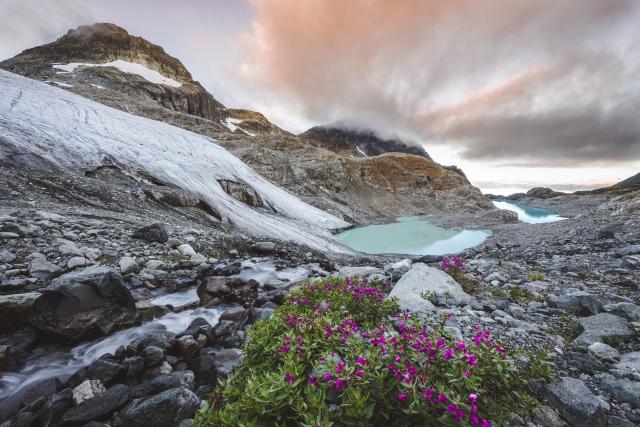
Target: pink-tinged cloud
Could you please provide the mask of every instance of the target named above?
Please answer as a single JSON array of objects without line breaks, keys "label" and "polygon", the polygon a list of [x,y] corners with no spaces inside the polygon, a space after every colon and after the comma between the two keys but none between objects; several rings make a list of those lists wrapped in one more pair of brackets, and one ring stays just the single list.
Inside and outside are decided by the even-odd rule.
[{"label": "pink-tinged cloud", "polygon": [[499,159],[529,165],[640,160],[640,87],[637,83],[640,60],[640,2],[621,0],[445,0],[254,0],[255,16],[251,31],[243,36],[242,43],[247,59],[240,69],[241,76],[256,89],[270,92],[278,104],[295,105],[308,120],[315,123],[342,121],[361,127],[371,127],[381,133],[395,133],[419,140],[427,144],[452,144],[467,158]]}]

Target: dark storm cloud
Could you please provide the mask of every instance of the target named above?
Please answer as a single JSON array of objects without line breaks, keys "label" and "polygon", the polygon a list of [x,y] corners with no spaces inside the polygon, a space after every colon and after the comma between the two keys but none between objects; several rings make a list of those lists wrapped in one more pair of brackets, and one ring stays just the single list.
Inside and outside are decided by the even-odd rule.
[{"label": "dark storm cloud", "polygon": [[420,140],[427,144],[451,144],[463,157],[498,160],[521,165],[565,165],[577,162],[611,162],[640,159],[639,101],[640,49],[639,2],[588,0],[468,0],[436,1],[328,0],[299,2],[295,0],[255,0],[256,14],[252,31],[243,41],[250,59],[241,68],[242,75],[252,84],[297,107],[312,122],[332,122],[338,120],[375,128],[381,133],[400,133]]}]

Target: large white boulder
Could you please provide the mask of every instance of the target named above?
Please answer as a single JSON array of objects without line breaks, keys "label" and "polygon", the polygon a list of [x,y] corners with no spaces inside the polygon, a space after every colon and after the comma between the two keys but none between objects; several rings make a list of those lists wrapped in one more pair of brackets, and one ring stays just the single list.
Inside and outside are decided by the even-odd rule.
[{"label": "large white boulder", "polygon": [[446,273],[422,263],[417,263],[412,265],[409,271],[402,276],[388,296],[397,298],[401,309],[421,313],[426,313],[435,310],[435,306],[429,301],[422,297],[424,295],[432,292],[439,296],[444,295],[452,299],[459,305],[470,303],[471,297],[463,291],[462,287]]}]

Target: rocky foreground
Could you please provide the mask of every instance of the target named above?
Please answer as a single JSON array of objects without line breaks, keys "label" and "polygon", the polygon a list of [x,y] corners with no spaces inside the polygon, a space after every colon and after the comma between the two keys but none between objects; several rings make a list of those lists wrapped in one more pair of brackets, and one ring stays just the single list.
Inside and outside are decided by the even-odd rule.
[{"label": "rocky foreground", "polygon": [[[475,324],[490,328],[506,345],[548,351],[554,374],[551,383],[530,385],[542,404],[528,420],[512,418],[511,425],[631,426],[640,423],[640,288],[640,226],[636,208],[637,196],[631,193],[602,202],[601,198],[581,200],[594,206],[579,217],[550,224],[532,225],[505,221],[510,215],[477,216],[475,222],[495,232],[486,243],[461,255],[466,261],[463,287],[441,271],[438,256],[405,261],[398,258],[327,258],[295,246],[227,237],[219,229],[207,227],[205,221],[179,220],[166,215],[155,225],[152,217],[137,218],[94,210],[37,210],[13,198],[14,206],[0,214],[0,325],[1,400],[0,415],[7,425],[76,425],[94,421],[115,425],[177,425],[192,416],[220,379],[228,376],[242,357],[246,327],[273,314],[288,291],[301,280],[332,275],[343,277],[361,276],[391,284],[391,296],[398,296],[401,309],[409,309],[430,320],[447,316],[446,329],[455,336],[469,337]],[[43,197],[42,206],[56,207]]]}]

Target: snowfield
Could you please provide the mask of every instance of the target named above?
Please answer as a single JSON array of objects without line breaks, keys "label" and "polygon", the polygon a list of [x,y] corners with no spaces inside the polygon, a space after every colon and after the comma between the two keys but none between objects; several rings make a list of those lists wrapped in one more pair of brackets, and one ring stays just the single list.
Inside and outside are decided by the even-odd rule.
[{"label": "snowfield", "polygon": [[152,83],[165,85],[177,88],[181,86],[182,83],[162,75],[158,72],[150,69],[143,65],[122,60],[116,60],[111,62],[101,64],[83,63],[53,64],[52,67],[67,73],[74,72],[77,67],[113,67],[125,73],[134,74],[143,78]]},{"label": "snowfield", "polygon": [[[223,218],[256,237],[273,238],[305,244],[318,250],[334,252],[351,252],[332,237],[329,229],[347,226],[347,222],[309,205],[266,180],[209,138],[160,122],[129,114],[98,103],[61,89],[5,71],[0,69],[0,159],[36,166],[48,163],[72,173],[81,174],[101,166],[115,165],[130,173],[143,172],[171,185],[193,192],[218,211]],[[219,178],[246,183],[276,210],[278,214],[262,209],[255,209],[229,196],[218,183]]]}]

